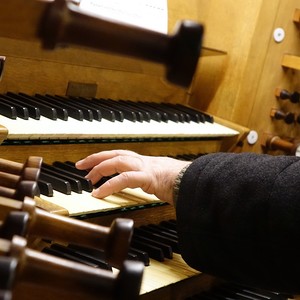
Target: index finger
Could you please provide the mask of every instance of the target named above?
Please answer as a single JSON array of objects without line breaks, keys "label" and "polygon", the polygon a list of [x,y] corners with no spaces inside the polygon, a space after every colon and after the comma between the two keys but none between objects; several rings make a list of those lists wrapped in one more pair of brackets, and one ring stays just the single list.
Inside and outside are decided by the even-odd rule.
[{"label": "index finger", "polygon": [[110,150],[106,151],[102,151],[97,153],[92,154],[81,160],[80,160],[75,164],[76,168],[83,170],[90,169],[104,161],[112,158],[117,156],[124,155],[136,156],[139,155],[134,152],[127,150]]}]

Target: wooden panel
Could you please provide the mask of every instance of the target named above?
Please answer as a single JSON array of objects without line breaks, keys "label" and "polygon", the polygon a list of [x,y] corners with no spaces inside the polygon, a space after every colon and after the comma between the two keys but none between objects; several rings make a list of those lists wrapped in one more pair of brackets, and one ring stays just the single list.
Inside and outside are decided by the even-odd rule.
[{"label": "wooden panel", "polygon": [[46,162],[50,163],[56,160],[64,161],[69,160],[76,161],[90,154],[104,150],[117,149],[127,149],[147,155],[167,155],[174,156],[182,154],[196,154],[221,151],[226,151],[231,144],[235,141],[230,139],[227,145],[227,139],[224,139],[224,141],[216,140],[193,141],[177,142],[165,141],[167,142],[134,142],[104,143],[82,144],[59,144],[29,145],[17,145],[13,146],[1,145],[1,157],[7,159],[22,162],[30,155],[39,156],[43,157]]},{"label": "wooden panel", "polygon": [[[191,93],[190,104],[208,112],[244,126],[258,133],[258,141],[253,145],[248,144],[246,139],[241,150],[262,153],[267,150],[262,145],[266,133],[279,136],[291,140],[299,140],[299,124],[286,125],[282,120],[274,120],[270,115],[271,109],[275,108],[286,113],[293,112],[296,117],[300,114],[299,105],[293,104],[287,100],[283,101],[275,97],[275,90],[279,88],[293,92],[299,89],[299,79],[300,74],[297,61],[300,53],[299,32],[299,25],[297,21],[299,9],[298,1],[269,0],[264,1],[223,1],[215,0],[205,4],[203,12],[199,9],[199,17],[206,25],[206,31],[205,44],[215,48],[227,51],[227,56],[209,58],[202,58]],[[273,37],[274,29],[282,28],[285,34],[283,42],[276,42]],[[268,153],[276,154],[284,152],[267,151]]]}]

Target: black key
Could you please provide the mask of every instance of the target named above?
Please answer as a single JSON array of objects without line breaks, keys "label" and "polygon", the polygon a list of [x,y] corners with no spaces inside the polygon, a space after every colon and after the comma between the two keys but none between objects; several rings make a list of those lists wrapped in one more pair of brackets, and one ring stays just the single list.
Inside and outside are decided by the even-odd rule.
[{"label": "black key", "polygon": [[53,195],[53,188],[51,183],[43,181],[44,180],[38,180],[38,186],[41,194],[46,195],[44,196],[52,197]]},{"label": "black key", "polygon": [[[75,173],[80,176],[84,177],[89,173],[85,170],[80,170],[75,167],[75,163],[70,161],[66,161],[62,163],[56,162],[55,161],[55,165],[57,164],[61,164],[61,167],[65,166],[67,168],[65,169]],[[68,169],[69,168],[71,169]]]},{"label": "black key", "polygon": [[167,113],[163,111],[158,109],[151,104],[151,102],[144,102],[138,101],[138,103],[144,105],[142,106],[153,112],[154,113],[156,113],[160,115],[160,120],[164,122],[168,122],[169,118],[169,117]]},{"label": "black key", "polygon": [[51,249],[54,249],[71,255],[80,259],[87,264],[92,264],[96,267],[112,271],[112,267],[106,262],[101,259],[95,257],[88,254],[81,250],[77,249],[74,247],[65,246],[55,243],[51,245]]},{"label": "black key", "polygon": [[176,109],[167,103],[159,103],[158,105],[168,112],[170,114],[177,115],[178,117],[178,122],[182,122],[182,123],[191,121],[190,120],[190,119],[189,115],[188,115],[177,109]]},{"label": "black key", "polygon": [[88,257],[90,257],[94,259],[100,264],[102,265],[102,268],[105,268],[109,270],[112,270],[112,268],[105,260],[105,255],[104,251],[92,248],[82,246],[73,244],[69,244],[67,247],[69,248],[77,251]]},{"label": "black key", "polygon": [[69,182],[71,186],[71,190],[77,193],[82,193],[82,186],[80,181],[67,175],[63,174],[60,172],[54,167],[43,163],[42,165],[41,172],[46,174],[54,176],[61,179]]},{"label": "black key", "polygon": [[44,96],[38,94],[34,96],[33,95],[33,99],[42,103],[46,105],[51,107],[56,110],[57,115],[57,119],[58,118],[62,120],[67,121],[68,119],[68,111],[64,108],[54,103],[53,103],[44,97]]},{"label": "black key", "polygon": [[102,107],[110,110],[113,111],[113,112],[115,116],[115,120],[118,121],[123,122],[124,118],[124,116],[123,112],[119,109],[115,107],[110,105],[106,100],[101,98],[99,99],[94,98],[95,101],[96,99],[97,105],[98,105]]},{"label": "black key", "polygon": [[[53,97],[53,98],[64,102],[65,103],[82,111],[83,115],[83,119],[84,119],[91,122],[94,119],[92,110],[89,108],[87,108],[82,105],[81,106],[79,102],[72,101],[68,98],[56,95],[51,97]],[[47,96],[49,96],[48,94]]]},{"label": "black key", "polygon": [[21,106],[23,106],[27,108],[29,115],[29,117],[35,119],[35,120],[39,120],[41,115],[40,112],[39,108],[30,104],[31,103],[25,103],[15,98],[11,97],[7,95],[3,95],[1,96],[8,100]]},{"label": "black key", "polygon": [[185,106],[184,106],[180,104],[175,104],[175,106],[176,108],[189,114],[191,119],[191,121],[198,123],[203,122],[201,123],[205,122],[205,120],[204,115],[200,112],[192,108]]},{"label": "black key", "polygon": [[155,111],[154,110],[147,107],[148,106],[143,105],[143,102],[135,102],[127,100],[122,100],[124,101],[132,106],[136,107],[139,110],[144,114],[144,119],[146,119],[146,121],[155,120],[153,121],[161,122],[161,115],[159,112]]},{"label": "black key", "polygon": [[165,107],[159,103],[157,103],[145,102],[150,106],[151,106],[155,109],[167,115],[168,119],[169,120],[178,123],[180,118],[179,118],[178,114],[175,113],[169,110]]},{"label": "black key", "polygon": [[177,231],[175,230],[173,230],[160,224],[156,225],[152,225],[156,227],[153,228],[157,228],[160,232],[165,233],[177,239],[178,239]]},{"label": "black key", "polygon": [[90,192],[93,190],[93,186],[91,180],[88,179],[83,176],[77,174],[77,172],[75,172],[76,169],[66,164],[65,164],[58,162],[54,162],[53,165],[54,170],[64,175],[69,176],[74,179],[79,180],[81,184],[83,190]]},{"label": "black key", "polygon": [[143,228],[148,228],[153,231],[166,236],[171,238],[175,240],[179,240],[178,239],[177,233],[174,234],[169,232],[166,230],[161,226],[154,224],[149,224],[142,227]]},{"label": "black key", "polygon": [[[63,101],[59,99],[57,99],[53,96],[45,95],[44,98],[47,101],[52,104],[56,104],[58,106],[63,108],[67,110],[68,114],[68,116],[73,118],[79,121],[81,121],[84,119],[82,110],[78,109],[75,107],[69,104],[65,101]],[[36,95],[39,96],[41,95]]]},{"label": "black key", "polygon": [[141,114],[140,115],[142,116],[142,120],[146,122],[150,122],[151,118],[151,114],[140,105],[139,105],[135,102],[127,100],[121,100],[117,101],[120,103],[124,103],[127,106],[134,110],[137,115]]},{"label": "black key", "polygon": [[27,108],[22,105],[17,104],[10,100],[8,100],[2,95],[0,95],[0,102],[4,103],[8,105],[16,107],[15,108],[17,113],[17,117],[21,118],[25,120],[28,120],[29,118],[29,113]]},{"label": "black key", "polygon": [[121,103],[118,102],[120,101],[116,101],[111,99],[105,99],[106,102],[113,107],[118,110],[121,110],[123,114],[125,119],[130,121],[132,122],[136,122],[138,119],[137,115],[135,113],[132,109],[127,109],[129,108],[125,106]]},{"label": "black key", "polygon": [[[70,101],[73,103],[73,101],[77,103],[81,107],[83,107],[87,109],[91,110],[91,111],[93,115],[93,119],[97,121],[101,121],[102,117],[102,114],[100,109],[93,107],[94,106],[90,104],[92,103],[88,103],[88,99],[81,100],[83,99],[79,97],[78,97],[69,96]],[[89,102],[91,102],[90,100]]]},{"label": "black key", "polygon": [[146,243],[140,241],[132,240],[131,242],[131,246],[142,250],[148,252],[149,256],[150,257],[158,261],[163,262],[164,260],[164,258],[163,251],[159,248]]},{"label": "black key", "polygon": [[214,121],[213,117],[205,113],[201,112],[189,107],[183,106],[180,104],[175,104],[178,106],[182,109],[184,109],[190,112],[190,114],[198,114],[199,116],[201,115],[202,121],[204,117],[204,120],[208,122],[213,123]]},{"label": "black key", "polygon": [[173,255],[172,248],[168,245],[164,243],[160,242],[153,238],[149,238],[142,236],[144,235],[139,235],[137,231],[136,230],[132,238],[134,240],[142,242],[147,243],[150,245],[152,245],[161,249],[164,255],[164,257],[171,259],[173,258]]},{"label": "black key", "polygon": [[53,189],[65,194],[70,195],[71,193],[71,186],[69,182],[65,180],[63,180],[52,175],[46,174],[42,172],[41,173],[39,179],[43,181],[49,182],[52,184],[53,188]]},{"label": "black key", "polygon": [[158,105],[162,107],[162,109],[166,110],[169,114],[176,114],[178,117],[178,121],[181,122],[190,122],[191,120],[191,119],[190,115],[183,111],[177,108],[174,104],[170,103],[160,103],[156,105]]},{"label": "black key", "polygon": [[147,227],[142,226],[138,229],[142,231],[144,236],[147,237],[154,238],[158,241],[162,242],[171,246],[173,251],[173,252],[177,253],[181,252],[179,251],[178,240],[156,232]]},{"label": "black key", "polygon": [[172,230],[177,233],[177,226],[176,221],[174,222],[171,220],[167,221],[162,221],[161,220],[160,225],[170,229],[171,230]]},{"label": "black key", "polygon": [[61,251],[50,247],[46,247],[41,251],[43,252],[51,255],[69,260],[87,265],[91,267],[97,268],[97,264],[93,263],[88,261],[83,258],[78,257],[72,254]]},{"label": "black key", "polygon": [[12,105],[4,103],[1,102],[1,99],[0,102],[0,114],[11,119],[16,119],[17,117],[17,112],[16,108]]},{"label": "black key", "polygon": [[177,230],[170,229],[169,227],[162,224],[158,224],[160,225],[157,225],[159,229],[160,228],[163,232],[166,232],[177,238],[178,238],[177,231]]},{"label": "black key", "polygon": [[149,266],[150,265],[150,261],[148,253],[139,249],[138,249],[131,247],[130,247],[129,251],[132,252],[138,256],[138,260],[143,262],[145,266]]},{"label": "black key", "polygon": [[95,109],[100,111],[101,113],[101,117],[107,120],[112,122],[116,121],[116,117],[114,112],[109,108],[102,106],[97,103],[98,101],[94,99],[90,100],[84,99],[86,98],[79,97],[79,98],[81,102],[85,102],[88,106],[92,107]]},{"label": "black key", "polygon": [[23,102],[24,103],[28,103],[39,108],[40,112],[41,115],[52,120],[56,120],[57,118],[57,113],[56,109],[33,99],[32,97],[22,93],[18,94],[13,94],[15,93],[8,92],[7,95],[12,96],[10,97],[16,98]]}]

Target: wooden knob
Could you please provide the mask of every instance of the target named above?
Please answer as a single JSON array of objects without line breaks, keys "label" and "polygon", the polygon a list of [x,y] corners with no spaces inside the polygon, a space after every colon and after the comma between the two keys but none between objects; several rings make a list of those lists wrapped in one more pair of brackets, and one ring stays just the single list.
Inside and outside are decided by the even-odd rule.
[{"label": "wooden knob", "polygon": [[121,267],[127,257],[133,231],[133,221],[129,219],[118,218],[114,220],[110,227],[90,223],[63,216],[53,214],[35,207],[35,201],[29,197],[25,197],[24,201],[20,202],[2,197],[0,200],[0,212],[1,220],[5,220],[2,226],[1,233],[3,237],[9,238],[16,234],[23,236],[43,238],[61,242],[70,243],[93,248],[104,251],[108,263],[117,268]]},{"label": "wooden knob", "polygon": [[300,152],[298,155],[299,149],[299,145],[283,139],[278,136],[271,136],[267,138],[266,144],[267,148],[271,150],[281,150],[287,153],[287,154],[299,156]]},{"label": "wooden knob", "polygon": [[290,112],[286,113],[276,109],[271,109],[270,116],[275,119],[278,120],[282,120],[287,124],[293,124],[295,121],[295,114]]},{"label": "wooden knob", "polygon": [[34,156],[30,156],[26,161],[24,164],[17,162],[0,158],[0,171],[17,175],[19,175],[22,173],[23,169],[27,167],[31,168],[35,168],[39,169],[41,168],[42,160],[44,160],[40,157]]},{"label": "wooden knob", "polygon": [[291,93],[285,89],[281,89],[277,88],[275,92],[276,97],[282,100],[289,100],[293,103],[299,103],[300,101],[300,93],[295,91],[296,92]]},{"label": "wooden knob", "polygon": [[79,293],[85,295],[87,299],[106,299],[133,300],[138,299],[143,271],[143,263],[135,261],[126,261],[117,275],[110,271],[96,268],[67,260],[33,250],[27,247],[26,239],[16,236],[11,240],[0,239],[0,251],[3,255],[17,259],[17,266],[14,281],[25,282],[39,286],[39,288],[47,287],[50,281],[53,289],[64,291],[69,291],[72,293]]}]

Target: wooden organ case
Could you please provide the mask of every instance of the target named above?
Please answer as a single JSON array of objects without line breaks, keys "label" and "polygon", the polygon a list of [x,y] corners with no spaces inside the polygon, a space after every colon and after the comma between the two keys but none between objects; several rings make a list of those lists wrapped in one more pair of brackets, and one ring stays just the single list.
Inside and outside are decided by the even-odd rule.
[{"label": "wooden organ case", "polygon": [[[0,97],[4,102],[4,95],[22,93],[28,96],[45,95],[91,99],[129,100],[133,102],[146,101],[157,103],[186,105],[213,116],[215,122],[229,129],[229,134],[214,135],[209,132],[199,137],[176,136],[162,137],[127,136],[120,128],[113,134],[95,138],[88,135],[77,136],[77,134],[64,132],[59,127],[60,135],[56,135],[51,128],[40,137],[24,124],[15,136],[10,135],[12,131],[8,123],[1,123],[1,158],[22,162],[30,155],[41,156],[46,164],[69,161],[74,162],[90,154],[106,149],[129,149],[147,155],[166,155],[176,157],[194,157],[202,154],[221,151],[230,152],[251,151],[259,153],[274,150],[270,145],[271,137],[278,136],[284,139],[288,148],[299,132],[294,122],[292,131],[274,122],[275,110],[281,110],[278,100],[282,90],[288,90],[287,98],[297,87],[299,63],[297,56],[299,49],[299,12],[296,1],[273,0],[213,1],[197,0],[190,1],[168,0],[168,26],[171,34],[177,20],[188,19],[195,20],[205,25],[205,31],[201,58],[191,85],[184,87],[168,82],[165,78],[164,65],[133,57],[72,45],[51,51],[42,49],[40,40],[32,37],[33,25],[40,12],[35,9],[35,1],[10,0],[0,12],[0,50],[1,68]],[[37,205],[53,213],[61,214],[106,226],[110,224],[118,216],[133,218],[136,227],[175,218],[174,208],[140,194],[123,193],[107,200],[113,207],[104,210],[91,208],[73,193],[65,200],[53,200],[42,195],[37,199]],[[153,299],[157,297],[164,299],[184,299],[214,284],[215,279],[191,270],[179,258],[175,263],[153,263],[162,275],[156,283],[150,266],[146,268],[140,299]],[[16,289],[16,299],[24,299],[24,286]],[[39,298],[30,290],[29,299]],[[175,264],[180,265],[182,274],[178,274]],[[93,202],[88,195],[84,194],[85,199]],[[44,299],[53,299],[49,293]],[[26,13],[33,14],[29,21]],[[284,115],[288,112],[284,106]]]}]

